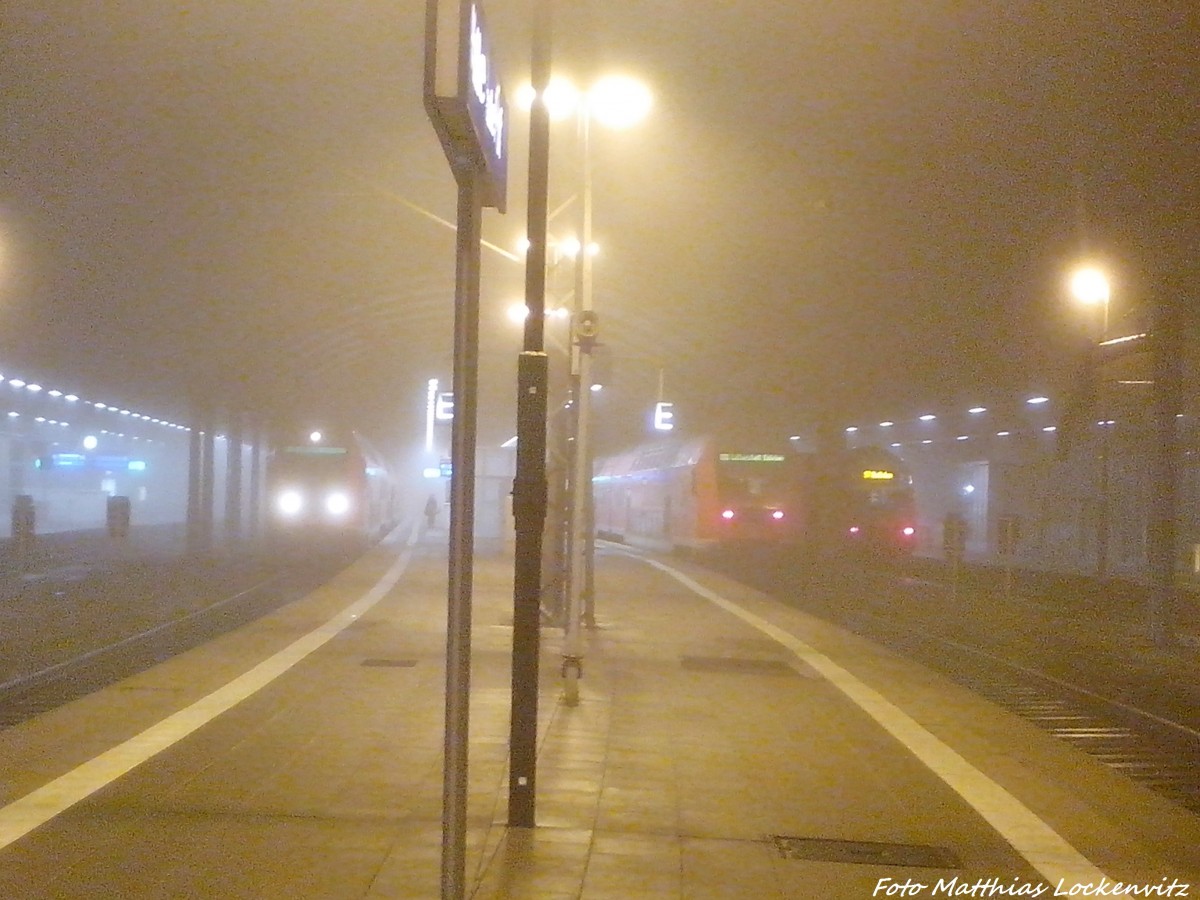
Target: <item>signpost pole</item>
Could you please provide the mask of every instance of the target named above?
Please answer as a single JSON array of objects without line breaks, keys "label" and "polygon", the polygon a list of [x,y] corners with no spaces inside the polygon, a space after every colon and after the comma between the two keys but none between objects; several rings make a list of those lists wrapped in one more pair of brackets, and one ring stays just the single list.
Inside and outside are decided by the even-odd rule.
[{"label": "signpost pole", "polygon": [[471,613],[474,539],[474,499],[477,428],[478,348],[482,208],[486,203],[504,212],[506,181],[506,120],[500,84],[492,59],[479,0],[426,0],[424,99],[427,111],[441,142],[458,186],[453,377],[453,409],[449,545],[441,890],[442,900],[461,900],[465,895],[465,856],[468,779]]},{"label": "signpost pole", "polygon": [[464,896],[468,753],[471,617],[473,560],[475,466],[481,215],[477,176],[472,171],[459,175],[453,384],[455,397],[455,412],[452,425],[452,459],[449,542],[445,730],[443,784],[442,898],[458,900]]}]

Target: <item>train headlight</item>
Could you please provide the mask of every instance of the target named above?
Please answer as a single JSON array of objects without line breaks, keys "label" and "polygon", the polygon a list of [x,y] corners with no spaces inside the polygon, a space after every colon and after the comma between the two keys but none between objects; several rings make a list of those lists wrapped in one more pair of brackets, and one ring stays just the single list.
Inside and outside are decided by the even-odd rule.
[{"label": "train headlight", "polygon": [[735,512],[731,509],[726,509],[722,511],[721,516],[724,520],[731,521],[735,516]]},{"label": "train headlight", "polygon": [[332,516],[340,517],[346,514],[350,508],[350,498],[345,492],[339,491],[334,491],[326,496],[324,505],[327,513]]},{"label": "train headlight", "polygon": [[293,517],[299,514],[302,510],[304,505],[303,498],[299,491],[289,489],[281,492],[276,499],[276,507],[281,514],[287,517]]},{"label": "train headlight", "polygon": [[861,530],[859,526],[854,525],[849,528],[849,533],[852,535],[858,535]]},{"label": "train headlight", "polygon": [[907,526],[902,529],[903,536],[908,537],[912,537],[915,533],[915,528],[912,526]]},{"label": "train headlight", "polygon": [[771,518],[777,521],[784,519],[785,517],[784,511],[776,509],[771,512]]}]

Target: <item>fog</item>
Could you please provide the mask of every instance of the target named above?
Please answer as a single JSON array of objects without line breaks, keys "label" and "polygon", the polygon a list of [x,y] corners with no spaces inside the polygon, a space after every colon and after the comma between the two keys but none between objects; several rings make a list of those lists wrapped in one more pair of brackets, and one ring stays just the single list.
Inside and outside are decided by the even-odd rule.
[{"label": "fog", "polygon": [[[554,71],[582,84],[613,70],[643,79],[655,97],[649,118],[624,133],[594,133],[595,304],[616,372],[603,405],[605,440],[636,440],[662,377],[681,430],[740,429],[765,440],[825,421],[915,413],[932,404],[984,402],[996,393],[1069,391],[1090,326],[1063,289],[1067,269],[1082,256],[1102,260],[1114,276],[1113,321],[1135,321],[1149,299],[1195,278],[1197,14],[1184,4],[756,3],[609,0],[555,5]],[[387,435],[419,429],[427,378],[451,379],[455,186],[421,102],[423,4],[415,2],[138,4],[7,1],[0,36],[0,160],[0,362],[185,421],[198,402],[278,416],[332,418]],[[505,313],[522,296],[528,120],[513,104],[508,213],[486,213],[481,326],[481,441],[511,436],[519,332]],[[486,4],[508,93],[528,79],[530,3]],[[552,132],[551,234],[573,235],[579,154],[570,122]],[[550,274],[551,304],[564,301],[571,274],[562,266]]]}]

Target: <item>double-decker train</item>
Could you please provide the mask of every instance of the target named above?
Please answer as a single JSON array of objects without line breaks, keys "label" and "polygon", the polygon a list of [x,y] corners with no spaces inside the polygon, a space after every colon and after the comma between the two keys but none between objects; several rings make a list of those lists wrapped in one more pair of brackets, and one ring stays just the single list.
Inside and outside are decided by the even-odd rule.
[{"label": "double-decker train", "polygon": [[349,433],[346,440],[338,440],[319,432],[310,432],[303,440],[285,441],[274,448],[268,460],[267,477],[271,531],[276,538],[287,539],[305,536],[354,543],[376,540],[397,523],[398,498],[390,470],[378,452],[359,433]]},{"label": "double-decker train", "polygon": [[699,439],[653,443],[597,462],[593,479],[596,531],[600,537],[658,549],[702,550],[730,544],[788,544],[800,541],[805,533],[805,509],[800,501],[800,472],[795,459],[785,454],[720,450],[711,440]]},{"label": "double-decker train", "polygon": [[596,536],[655,549],[700,551],[723,547],[773,547],[806,551],[822,549],[906,553],[916,545],[916,525],[911,476],[898,458],[883,449],[869,448],[826,455],[781,453],[722,448],[709,439],[659,441],[597,462],[593,478]]}]

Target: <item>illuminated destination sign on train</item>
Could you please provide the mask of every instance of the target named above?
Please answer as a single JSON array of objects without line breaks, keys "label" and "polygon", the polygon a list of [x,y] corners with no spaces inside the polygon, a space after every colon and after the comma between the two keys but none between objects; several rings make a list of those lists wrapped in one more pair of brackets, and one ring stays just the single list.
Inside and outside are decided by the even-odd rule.
[{"label": "illuminated destination sign on train", "polygon": [[780,454],[767,454],[763,453],[755,454],[727,453],[720,453],[719,460],[725,462],[780,462],[784,461],[786,457]]},{"label": "illuminated destination sign on train", "polygon": [[348,450],[342,447],[322,446],[288,446],[282,449],[284,453],[305,456],[338,456],[347,454]]},{"label": "illuminated destination sign on train", "polygon": [[895,475],[892,471],[886,470],[867,469],[863,471],[862,476],[863,480],[872,480],[883,481],[894,480]]}]

